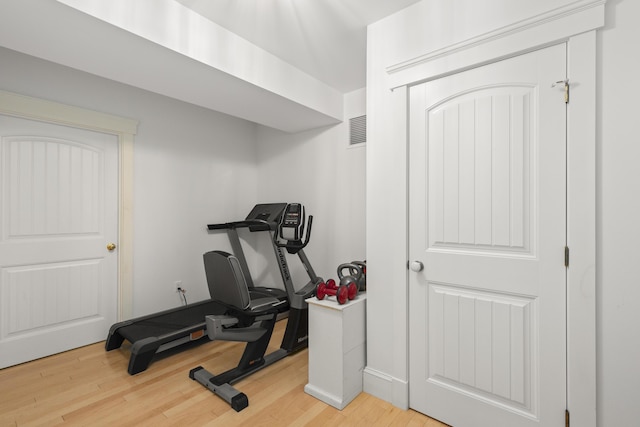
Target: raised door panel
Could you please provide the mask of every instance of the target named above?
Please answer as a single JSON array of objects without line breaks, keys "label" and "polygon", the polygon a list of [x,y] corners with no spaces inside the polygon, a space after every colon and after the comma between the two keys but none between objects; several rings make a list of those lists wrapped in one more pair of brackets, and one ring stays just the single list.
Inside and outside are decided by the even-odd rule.
[{"label": "raised door panel", "polygon": [[532,254],[531,231],[536,217],[530,213],[536,209],[533,199],[531,170],[536,170],[531,122],[536,118],[531,116],[535,96],[533,87],[500,85],[457,95],[429,109],[426,113],[428,133],[428,162],[429,248],[472,251],[487,251],[520,254]]}]

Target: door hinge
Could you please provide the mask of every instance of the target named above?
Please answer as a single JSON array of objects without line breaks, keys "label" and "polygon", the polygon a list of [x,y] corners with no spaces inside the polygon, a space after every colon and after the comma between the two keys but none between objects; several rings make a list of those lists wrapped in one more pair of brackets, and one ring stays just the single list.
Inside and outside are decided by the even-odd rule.
[{"label": "door hinge", "polygon": [[570,89],[569,80],[568,79],[555,82],[551,87],[555,87],[560,84],[564,84],[564,97],[565,103],[569,103],[570,93]]},{"label": "door hinge", "polygon": [[567,408],[565,411],[565,427],[570,427],[570,414]]},{"label": "door hinge", "polygon": [[568,246],[565,246],[564,255],[564,263],[565,267],[569,267],[569,250]]}]

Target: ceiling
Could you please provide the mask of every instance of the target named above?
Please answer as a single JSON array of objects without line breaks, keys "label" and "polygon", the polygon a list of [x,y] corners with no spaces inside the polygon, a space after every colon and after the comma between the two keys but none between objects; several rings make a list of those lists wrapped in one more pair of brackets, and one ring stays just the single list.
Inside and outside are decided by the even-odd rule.
[{"label": "ceiling", "polygon": [[0,46],[109,79],[287,132],[298,132],[338,123],[344,120],[343,94],[366,87],[366,39],[367,25],[421,0],[135,0],[0,0]]},{"label": "ceiling", "polygon": [[366,26],[380,19],[419,1],[414,0],[175,0],[188,8],[267,51],[319,80],[344,93],[365,87],[366,81]]}]

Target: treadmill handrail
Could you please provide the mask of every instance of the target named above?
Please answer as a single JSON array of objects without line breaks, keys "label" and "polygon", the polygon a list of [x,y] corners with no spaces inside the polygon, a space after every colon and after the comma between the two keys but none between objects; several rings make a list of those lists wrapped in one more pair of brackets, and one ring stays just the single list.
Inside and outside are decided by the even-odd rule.
[{"label": "treadmill handrail", "polygon": [[264,220],[256,219],[246,220],[229,222],[225,223],[209,224],[207,226],[208,230],[222,230],[226,229],[247,228],[254,228],[250,231],[260,231],[273,230],[277,227],[277,223],[272,223]]}]

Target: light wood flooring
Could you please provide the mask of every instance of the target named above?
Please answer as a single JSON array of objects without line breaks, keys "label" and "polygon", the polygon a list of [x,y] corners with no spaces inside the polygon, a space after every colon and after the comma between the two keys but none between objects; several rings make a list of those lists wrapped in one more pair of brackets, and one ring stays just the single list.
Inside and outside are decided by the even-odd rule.
[{"label": "light wood flooring", "polygon": [[[28,363],[0,370],[0,426],[284,426],[414,426],[447,427],[440,423],[412,410],[405,411],[363,392],[344,409],[340,411],[306,394],[302,389],[307,382],[308,351],[304,350],[286,358],[234,385],[249,397],[249,407],[238,413],[221,399],[188,377],[189,369],[200,365],[212,372],[219,373],[236,365],[244,348],[242,343],[208,342],[167,357],[157,357],[146,371],[131,377],[126,371],[129,355],[128,346],[109,352],[104,352],[104,342],[88,346]],[[277,323],[272,340],[275,349],[280,342],[284,329],[284,320]]]}]

